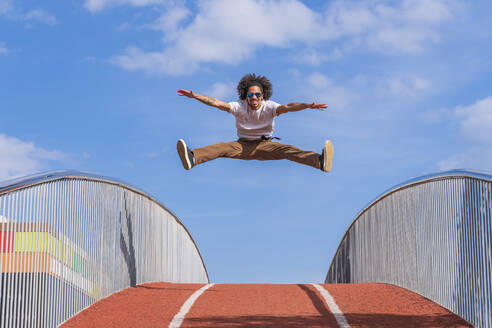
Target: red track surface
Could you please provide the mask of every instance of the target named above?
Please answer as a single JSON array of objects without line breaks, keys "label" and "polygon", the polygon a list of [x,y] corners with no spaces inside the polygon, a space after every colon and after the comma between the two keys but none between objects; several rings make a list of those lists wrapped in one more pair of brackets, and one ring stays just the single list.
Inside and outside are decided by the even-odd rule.
[{"label": "red track surface", "polygon": [[[312,285],[264,285],[256,284],[244,285],[218,284],[205,291],[196,301],[180,327],[338,327],[337,323],[320,293]],[[322,285],[328,290],[343,313],[351,327],[470,327],[465,321],[436,304],[412,292],[395,286],[383,284],[349,284],[347,285]],[[119,292],[93,305],[65,323],[62,327],[167,327],[186,300],[203,285],[191,284],[154,283],[142,285]]]}]

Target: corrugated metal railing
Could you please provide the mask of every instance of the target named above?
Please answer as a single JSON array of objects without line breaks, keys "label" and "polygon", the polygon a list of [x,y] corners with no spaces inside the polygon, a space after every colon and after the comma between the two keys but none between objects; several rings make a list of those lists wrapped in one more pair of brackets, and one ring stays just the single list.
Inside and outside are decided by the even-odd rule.
[{"label": "corrugated metal railing", "polygon": [[414,291],[438,303],[462,317],[476,327],[492,327],[492,175],[487,173],[462,170],[456,170],[418,178],[395,187],[385,193],[372,202],[358,215],[345,234],[333,259],[326,278],[326,283],[382,282],[394,284]]},{"label": "corrugated metal railing", "polygon": [[100,299],[122,289],[142,283],[155,281],[208,283],[208,276],[202,258],[190,234],[179,220],[168,210],[154,199],[135,188],[116,180],[96,175],[72,171],[56,171],[0,184],[0,262],[1,266],[0,301],[0,327],[54,327]]}]

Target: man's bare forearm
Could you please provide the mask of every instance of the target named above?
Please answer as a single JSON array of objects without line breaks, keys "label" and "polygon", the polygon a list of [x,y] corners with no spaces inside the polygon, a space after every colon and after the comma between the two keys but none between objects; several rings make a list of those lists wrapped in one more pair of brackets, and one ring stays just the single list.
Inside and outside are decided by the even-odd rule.
[{"label": "man's bare forearm", "polygon": [[304,103],[295,102],[283,105],[282,105],[277,108],[277,115],[278,115],[289,112],[293,112],[303,110],[309,107],[310,104],[308,103]]},{"label": "man's bare forearm", "polygon": [[310,103],[305,103],[294,102],[284,105],[285,106],[287,111],[290,112],[298,111],[303,110],[309,107],[310,105]]},{"label": "man's bare forearm", "polygon": [[194,98],[203,103],[209,106],[215,107],[222,110],[227,111],[229,111],[230,107],[230,105],[229,104],[217,99],[213,97],[210,97],[194,93]]},{"label": "man's bare forearm", "polygon": [[300,111],[309,108],[321,110],[324,110],[327,106],[324,104],[310,103],[306,103],[292,102],[292,103],[281,105],[277,108],[277,115],[283,114],[283,113]]}]

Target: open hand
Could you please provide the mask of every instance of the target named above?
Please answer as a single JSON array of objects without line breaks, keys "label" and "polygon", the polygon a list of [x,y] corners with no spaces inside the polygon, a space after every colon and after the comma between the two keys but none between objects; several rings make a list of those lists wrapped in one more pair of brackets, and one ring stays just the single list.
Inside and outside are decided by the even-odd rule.
[{"label": "open hand", "polygon": [[314,102],[310,104],[309,103],[309,108],[322,110],[323,112],[327,107],[327,105],[325,104],[318,104]]},{"label": "open hand", "polygon": [[179,90],[178,91],[179,96],[185,96],[191,98],[195,98],[195,96],[193,92],[194,91],[181,89]]}]

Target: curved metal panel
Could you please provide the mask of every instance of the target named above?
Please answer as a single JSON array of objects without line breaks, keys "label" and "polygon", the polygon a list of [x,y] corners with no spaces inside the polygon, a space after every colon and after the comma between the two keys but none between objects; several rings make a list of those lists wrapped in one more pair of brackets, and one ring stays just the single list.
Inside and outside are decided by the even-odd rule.
[{"label": "curved metal panel", "polygon": [[355,219],[346,232],[335,254],[326,277],[326,283],[384,282],[394,284],[414,291],[438,303],[462,317],[476,327],[492,327],[492,221],[492,175],[485,172],[462,170],[453,170],[410,180],[387,191],[366,206]]},{"label": "curved metal panel", "polygon": [[0,327],[54,327],[95,302],[119,290],[142,283],[160,281],[196,283],[208,283],[209,279],[203,260],[194,241],[188,231],[175,215],[149,195],[118,180],[93,174],[74,171],[54,171],[0,183],[0,267],[1,271],[0,296]]}]

